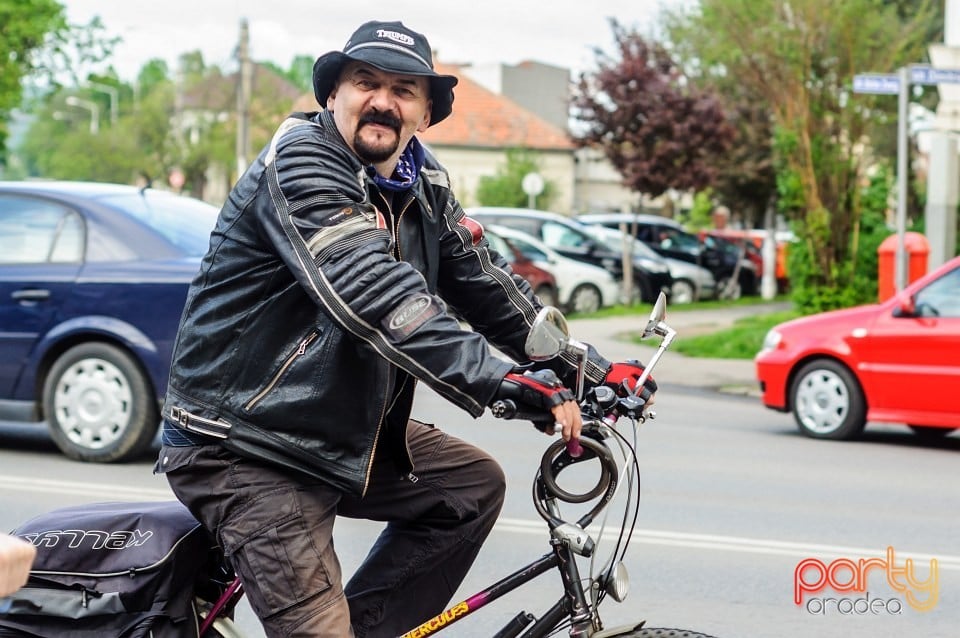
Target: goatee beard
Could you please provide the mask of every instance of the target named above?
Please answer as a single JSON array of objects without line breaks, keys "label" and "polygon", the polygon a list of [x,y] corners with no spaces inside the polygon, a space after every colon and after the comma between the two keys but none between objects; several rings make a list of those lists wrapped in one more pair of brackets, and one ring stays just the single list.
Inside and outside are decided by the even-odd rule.
[{"label": "goatee beard", "polygon": [[372,147],[364,142],[358,132],[354,139],[354,149],[358,156],[364,161],[370,164],[376,164],[385,161],[395,154],[399,146],[399,138],[392,144],[385,147]]},{"label": "goatee beard", "polygon": [[[402,122],[390,113],[375,111],[370,111],[362,116],[359,121],[357,131],[354,138],[354,149],[361,159],[372,164],[380,163],[390,158],[397,150],[399,146],[399,139]],[[397,137],[395,142],[385,147],[373,147],[364,142],[359,134],[362,129],[368,123],[376,124],[389,127],[394,131]]]}]

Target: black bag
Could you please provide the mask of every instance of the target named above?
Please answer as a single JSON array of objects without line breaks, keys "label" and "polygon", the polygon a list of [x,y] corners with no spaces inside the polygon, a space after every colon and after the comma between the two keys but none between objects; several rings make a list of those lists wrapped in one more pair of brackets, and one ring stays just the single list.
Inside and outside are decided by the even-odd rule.
[{"label": "black bag", "polygon": [[195,637],[198,630],[193,598],[197,579],[203,577],[212,555],[213,541],[183,505],[176,501],[140,503],[97,503],[59,509],[34,518],[13,532],[34,544],[38,552],[27,585],[11,597],[11,609],[0,617],[0,637],[79,638]]}]

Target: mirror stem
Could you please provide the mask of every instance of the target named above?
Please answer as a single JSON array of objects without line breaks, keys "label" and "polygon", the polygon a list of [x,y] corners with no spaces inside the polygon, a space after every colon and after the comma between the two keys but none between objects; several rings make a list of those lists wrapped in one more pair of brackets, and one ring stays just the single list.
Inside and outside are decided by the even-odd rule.
[{"label": "mirror stem", "polygon": [[676,331],[662,321],[659,322],[654,330],[655,334],[661,335],[663,337],[657,351],[645,367],[634,388],[634,395],[639,397],[640,391],[645,382],[649,377],[653,369],[657,364],[662,355],[672,342],[676,335]]}]

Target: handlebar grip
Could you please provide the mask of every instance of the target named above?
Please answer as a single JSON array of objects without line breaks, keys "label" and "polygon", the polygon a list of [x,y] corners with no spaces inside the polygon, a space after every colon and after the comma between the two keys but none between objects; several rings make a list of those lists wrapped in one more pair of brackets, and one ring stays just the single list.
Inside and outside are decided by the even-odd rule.
[{"label": "handlebar grip", "polygon": [[498,400],[491,405],[491,411],[494,417],[498,418],[509,419],[515,417],[518,411],[516,403],[509,399],[504,400]]},{"label": "handlebar grip", "polygon": [[566,450],[570,457],[575,458],[579,458],[583,453],[583,448],[581,444],[579,439],[573,439],[573,438],[566,442]]},{"label": "handlebar grip", "polygon": [[553,425],[555,421],[554,417],[551,412],[541,411],[525,411],[520,408],[515,401],[508,399],[501,399],[496,401],[490,406],[491,412],[495,418],[526,420],[531,421],[537,428],[542,430]]}]

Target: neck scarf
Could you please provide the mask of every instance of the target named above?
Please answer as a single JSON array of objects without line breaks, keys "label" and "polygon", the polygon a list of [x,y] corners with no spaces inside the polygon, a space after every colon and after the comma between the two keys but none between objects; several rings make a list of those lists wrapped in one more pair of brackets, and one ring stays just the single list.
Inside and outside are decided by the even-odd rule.
[{"label": "neck scarf", "polygon": [[367,173],[380,188],[392,191],[403,191],[409,189],[415,182],[424,163],[425,153],[423,148],[416,137],[412,137],[399,159],[393,174],[390,178],[381,177],[372,165],[366,167]]}]

